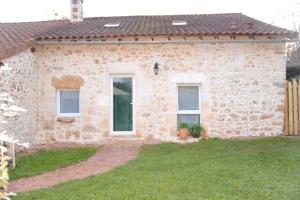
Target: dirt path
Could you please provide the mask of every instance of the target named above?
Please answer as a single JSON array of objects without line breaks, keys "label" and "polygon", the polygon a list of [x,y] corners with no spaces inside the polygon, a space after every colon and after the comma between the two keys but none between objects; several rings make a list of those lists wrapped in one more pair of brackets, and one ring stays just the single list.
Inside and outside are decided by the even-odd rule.
[{"label": "dirt path", "polygon": [[32,177],[24,178],[11,182],[9,190],[16,192],[22,192],[29,191],[34,189],[47,188],[51,187],[57,184],[72,180],[78,179],[82,179],[86,177],[103,173],[111,170],[116,167],[136,158],[139,152],[142,143],[138,142],[124,142],[120,143],[107,144],[105,145],[97,153],[86,161],[70,166],[62,168],[56,170]]}]

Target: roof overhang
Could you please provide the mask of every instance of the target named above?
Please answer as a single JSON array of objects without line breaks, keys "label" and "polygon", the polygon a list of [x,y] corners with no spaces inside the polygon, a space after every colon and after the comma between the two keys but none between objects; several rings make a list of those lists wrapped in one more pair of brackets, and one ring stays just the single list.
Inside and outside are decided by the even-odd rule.
[{"label": "roof overhang", "polygon": [[217,35],[203,36],[200,35],[196,36],[153,36],[117,37],[113,37],[89,38],[71,38],[67,39],[61,38],[60,39],[52,38],[43,39],[34,41],[34,44],[41,45],[62,45],[95,44],[101,45],[108,44],[163,44],[191,44],[195,43],[200,44],[220,44],[231,43],[235,44],[246,43],[285,43],[296,42],[300,40],[297,38],[289,38],[279,35],[274,36],[272,35],[267,35],[263,36],[257,35],[249,35],[247,36],[243,35],[239,36],[227,35]]}]

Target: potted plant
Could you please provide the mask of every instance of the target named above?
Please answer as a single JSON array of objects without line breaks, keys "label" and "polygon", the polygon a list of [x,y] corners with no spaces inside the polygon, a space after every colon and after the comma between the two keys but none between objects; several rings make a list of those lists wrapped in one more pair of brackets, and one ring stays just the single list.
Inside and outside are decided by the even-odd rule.
[{"label": "potted plant", "polygon": [[187,138],[189,135],[189,125],[186,123],[181,123],[179,127],[178,136],[180,139],[187,139]]},{"label": "potted plant", "polygon": [[192,137],[196,138],[199,138],[202,134],[204,130],[204,129],[201,125],[193,124],[195,125],[191,125],[189,128],[189,131],[192,136]]}]

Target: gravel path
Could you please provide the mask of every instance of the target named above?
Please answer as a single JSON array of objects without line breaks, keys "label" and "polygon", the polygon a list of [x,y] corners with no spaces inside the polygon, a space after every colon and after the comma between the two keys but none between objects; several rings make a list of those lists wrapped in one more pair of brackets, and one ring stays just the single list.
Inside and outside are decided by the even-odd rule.
[{"label": "gravel path", "polygon": [[86,177],[103,173],[110,171],[114,168],[124,164],[127,162],[136,158],[142,145],[142,142],[126,142],[108,144],[104,145],[98,152],[87,160],[74,165],[62,168],[56,170],[32,177],[24,178],[11,182],[9,189],[11,191],[18,192],[22,192],[29,191],[34,189],[47,188],[51,187],[57,184],[77,179],[82,179]]}]

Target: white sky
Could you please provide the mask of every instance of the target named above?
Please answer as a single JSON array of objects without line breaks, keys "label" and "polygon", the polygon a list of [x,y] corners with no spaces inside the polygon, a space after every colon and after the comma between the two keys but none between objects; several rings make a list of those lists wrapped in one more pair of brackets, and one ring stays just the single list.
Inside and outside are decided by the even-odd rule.
[{"label": "white sky", "polygon": [[[290,13],[292,10],[297,11],[295,17],[300,23],[300,0],[101,0],[84,0],[84,17],[103,16],[139,15],[172,14],[191,14],[214,13],[240,12],[263,21],[287,28],[293,28],[293,23],[291,23]],[[54,10],[61,16],[69,17],[70,8],[69,7],[70,0],[0,0],[1,7],[0,16],[0,22],[34,21],[45,20],[54,18]]]}]

